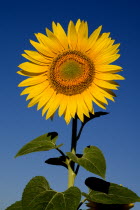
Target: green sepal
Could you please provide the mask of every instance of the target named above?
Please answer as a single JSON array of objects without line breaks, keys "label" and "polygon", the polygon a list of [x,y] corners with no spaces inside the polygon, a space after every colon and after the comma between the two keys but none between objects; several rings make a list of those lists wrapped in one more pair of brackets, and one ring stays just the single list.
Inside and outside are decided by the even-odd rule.
[{"label": "green sepal", "polygon": [[106,193],[98,191],[92,190],[89,194],[83,193],[81,194],[84,196],[89,200],[97,203],[108,204],[128,204],[138,202],[140,202],[140,197],[135,193],[127,188],[120,185],[114,184],[115,183],[110,183],[109,190],[108,188],[108,193]]},{"label": "green sepal", "polygon": [[22,205],[22,201],[18,201],[16,202],[4,210],[23,210]]},{"label": "green sepal", "polygon": [[52,165],[56,165],[65,166],[63,167],[68,168],[66,161],[67,157],[65,156],[61,156],[54,158],[50,158],[45,161],[45,163]]},{"label": "green sepal", "polygon": [[64,144],[56,145],[56,141],[58,137],[58,133],[54,132],[50,132],[52,133],[48,133],[40,136],[31,141],[22,147],[18,152],[15,157],[21,156],[27,154],[34,152],[43,151],[47,151],[49,150],[58,148]]},{"label": "green sepal", "polygon": [[101,176],[99,177],[105,178],[106,168],[106,162],[103,154],[101,150],[98,148],[94,146],[89,146],[84,149],[83,156],[79,158],[71,152],[68,152],[66,153],[69,158],[76,163],[83,167],[87,170],[95,174]]}]

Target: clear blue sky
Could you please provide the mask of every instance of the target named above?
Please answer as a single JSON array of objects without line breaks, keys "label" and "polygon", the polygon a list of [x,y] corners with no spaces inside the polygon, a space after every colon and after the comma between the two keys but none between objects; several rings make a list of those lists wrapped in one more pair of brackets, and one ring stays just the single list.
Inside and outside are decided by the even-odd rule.
[{"label": "clear blue sky", "polygon": [[[62,118],[55,117],[54,123],[41,117],[41,111],[36,112],[36,107],[28,109],[24,96],[20,96],[21,88],[16,87],[23,78],[16,73],[18,65],[25,60],[21,56],[23,50],[32,49],[28,39],[35,39],[34,33],[40,32],[45,33],[45,27],[51,28],[51,21],[60,22],[66,30],[69,20],[75,21],[79,18],[88,21],[90,33],[100,25],[103,25],[103,32],[111,32],[111,37],[116,38],[116,43],[121,42],[121,56],[117,64],[123,66],[124,70],[122,74],[127,80],[119,82],[121,86],[117,92],[116,103],[110,101],[107,110],[111,114],[90,122],[85,128],[80,139],[78,152],[81,153],[84,147],[88,145],[94,145],[99,147],[104,153],[107,163],[107,180],[118,184],[122,184],[136,192],[140,197],[140,113],[140,75],[139,60],[140,45],[139,36],[140,32],[139,23],[140,17],[138,0],[120,0],[116,1],[108,0],[106,1],[102,0],[78,1],[74,0],[68,1],[49,1],[45,0],[35,1],[16,1],[12,1],[2,1],[0,7],[0,49],[1,53],[0,60],[0,70],[1,74],[0,91],[1,100],[0,117],[0,139],[1,143],[0,150],[0,162],[1,166],[0,179],[0,210],[4,210],[9,205],[20,199],[24,187],[31,178],[38,175],[45,176],[51,184],[51,187],[59,191],[65,191],[67,184],[67,172],[65,168],[46,165],[43,163],[47,158],[60,155],[53,151],[47,152],[34,153],[14,159],[14,156],[21,147],[28,142],[38,136],[51,131],[59,131],[59,136],[58,143],[65,143],[64,147],[64,151],[69,151],[70,145],[71,123],[67,126]],[[81,168],[76,183],[84,192],[86,189],[84,182],[85,178],[93,175],[88,172]],[[140,204],[136,204],[134,210],[140,210]],[[97,111],[101,110],[96,107]]]}]

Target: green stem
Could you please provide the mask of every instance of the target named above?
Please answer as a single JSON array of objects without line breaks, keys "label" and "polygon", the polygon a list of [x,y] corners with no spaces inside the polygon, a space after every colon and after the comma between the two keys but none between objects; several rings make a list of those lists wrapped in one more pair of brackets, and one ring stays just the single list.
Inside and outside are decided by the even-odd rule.
[{"label": "green stem", "polygon": [[[73,119],[72,124],[72,132],[71,147],[71,152],[74,154],[76,154],[77,136],[77,116]],[[70,160],[69,159],[68,168],[68,188],[75,185],[74,184],[74,183],[76,175],[74,171],[75,169],[75,163]]]},{"label": "green stem", "polygon": [[75,170],[75,173],[77,176],[80,166],[78,163],[77,166]]},{"label": "green stem", "polygon": [[58,150],[59,152],[62,156],[66,157],[62,150],[61,150],[58,148],[56,148],[57,152]]},{"label": "green stem", "polygon": [[84,123],[82,123],[78,134],[77,137],[77,141],[78,141],[81,135],[82,131],[84,127]]},{"label": "green stem", "polygon": [[87,199],[86,197],[85,199],[81,201],[77,209],[78,210],[83,204]]},{"label": "green stem", "polygon": [[68,188],[74,186],[74,183],[76,175],[72,169],[69,163],[68,168]]},{"label": "green stem", "polygon": [[72,137],[71,148],[71,152],[74,154],[76,154],[76,150],[77,140],[77,116],[73,119],[72,124]]}]

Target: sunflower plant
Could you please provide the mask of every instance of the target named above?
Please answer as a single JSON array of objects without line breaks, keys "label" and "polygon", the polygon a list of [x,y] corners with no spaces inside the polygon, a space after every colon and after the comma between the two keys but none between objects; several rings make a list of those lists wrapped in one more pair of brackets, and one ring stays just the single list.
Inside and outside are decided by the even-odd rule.
[{"label": "sunflower plant", "polygon": [[[27,184],[23,192],[21,201],[18,201],[6,209],[9,210],[76,210],[81,209],[82,204],[86,203],[87,208],[91,210],[127,210],[133,207],[135,202],[140,202],[140,197],[126,187],[105,181],[106,167],[105,157],[100,149],[92,145],[88,146],[83,150],[83,154],[77,154],[77,145],[84,127],[90,121],[98,117],[109,114],[103,111],[97,112],[94,111],[94,104],[105,110],[108,103],[107,99],[114,101],[115,93],[111,90],[117,90],[119,85],[116,80],[124,80],[124,77],[117,73],[122,71],[122,67],[112,64],[115,61],[120,57],[119,48],[120,44],[114,44],[115,40],[110,37],[110,33],[101,33],[102,26],[99,26],[89,37],[88,32],[88,23],[79,19],[75,25],[71,20],[69,23],[67,33],[59,23],[52,23],[52,31],[46,28],[46,35],[41,33],[35,34],[37,42],[31,40],[30,42],[35,49],[35,51],[27,50],[21,55],[29,61],[19,64],[20,69],[17,73],[27,78],[18,85],[25,88],[20,95],[27,94],[28,108],[37,105],[37,110],[42,109],[42,116],[53,119],[54,115],[57,111],[59,116],[63,116],[68,125],[72,119],[71,151],[64,153],[62,148],[63,144],[57,145],[58,132],[49,132],[40,136],[23,146],[16,155],[16,157],[34,152],[43,151],[48,151],[53,149],[59,152],[60,156],[47,159],[44,163],[65,167],[68,172],[68,188],[63,192],[58,192],[54,190],[44,176],[37,176],[31,179]],[[101,178],[93,177],[89,177],[85,180],[85,184],[89,190],[89,193],[82,192],[79,188],[74,186],[75,180],[79,171],[79,167],[82,167],[93,174],[97,175]],[[82,122],[79,130],[78,128],[78,121]]]}]

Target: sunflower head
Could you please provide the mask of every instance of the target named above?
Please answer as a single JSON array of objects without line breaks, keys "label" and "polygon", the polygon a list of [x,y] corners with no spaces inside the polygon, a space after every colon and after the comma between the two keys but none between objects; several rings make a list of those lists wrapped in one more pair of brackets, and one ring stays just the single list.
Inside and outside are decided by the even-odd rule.
[{"label": "sunflower head", "polygon": [[88,23],[80,20],[80,19],[74,24],[71,20],[69,23],[67,33],[64,30],[60,24],[52,22],[52,31],[46,28],[46,35],[40,33],[36,34],[37,42],[30,40],[31,43],[36,51],[26,50],[22,56],[29,60],[19,65],[20,71],[18,71],[19,75],[28,77],[18,85],[21,87],[27,86],[22,92],[21,95],[28,94],[27,99],[29,101],[28,108],[36,104],[37,104],[37,110],[42,109],[42,115],[45,115],[47,119],[53,116],[58,109],[59,116],[64,115],[65,120],[68,124],[71,119],[77,115],[82,122],[85,114],[88,118],[90,113],[94,114],[94,103],[105,110],[107,103],[107,99],[114,101],[115,94],[111,90],[117,90],[119,85],[113,80],[121,80],[125,78],[116,73],[122,70],[122,67],[110,64],[119,58],[118,50],[119,44],[114,44],[115,40],[110,39],[110,33],[104,33],[100,34],[102,26],[98,27],[89,37],[88,32]]},{"label": "sunflower head", "polygon": [[89,206],[88,210],[128,210],[134,207],[134,204],[130,203],[132,204],[103,204],[90,201],[89,200],[87,204],[86,204],[88,208]]}]

